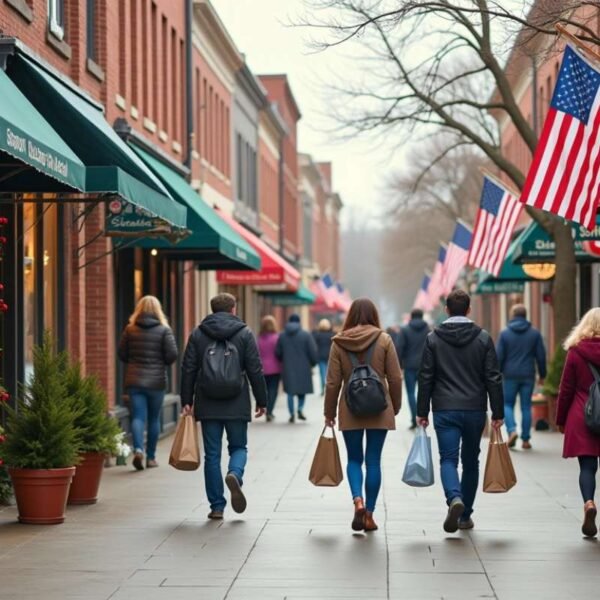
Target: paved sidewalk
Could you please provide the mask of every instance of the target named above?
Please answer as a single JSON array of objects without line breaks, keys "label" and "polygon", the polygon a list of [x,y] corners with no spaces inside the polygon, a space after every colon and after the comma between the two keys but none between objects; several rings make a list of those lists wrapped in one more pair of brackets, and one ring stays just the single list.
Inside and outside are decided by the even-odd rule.
[{"label": "paved sidewalk", "polygon": [[508,495],[479,495],[475,513],[476,531],[447,535],[441,528],[445,510],[441,487],[416,490],[401,483],[401,473],[412,435],[404,427],[409,418],[403,409],[397,432],[390,434],[384,453],[384,488],[376,515],[381,529],[369,535],[351,533],[352,506],[346,480],[339,488],[314,488],[306,479],[321,425],[321,400],[310,396],[307,407],[308,423],[288,424],[281,399],[276,422],[253,424],[250,435],[250,458],[245,487],[250,506],[242,517],[227,511],[224,523],[208,522],[201,471],[189,473],[175,471],[166,464],[170,440],[163,441],[160,450],[161,468],[139,473],[120,466],[106,470],[97,506],[69,508],[65,525],[44,527],[17,524],[15,508],[0,510],[0,600],[200,600],[401,599],[470,599],[479,598],[564,600],[594,596],[600,587],[600,543],[583,540],[580,534],[581,503],[577,486],[577,464],[560,458],[561,438],[558,434],[536,434],[533,452],[513,452],[519,483]]}]

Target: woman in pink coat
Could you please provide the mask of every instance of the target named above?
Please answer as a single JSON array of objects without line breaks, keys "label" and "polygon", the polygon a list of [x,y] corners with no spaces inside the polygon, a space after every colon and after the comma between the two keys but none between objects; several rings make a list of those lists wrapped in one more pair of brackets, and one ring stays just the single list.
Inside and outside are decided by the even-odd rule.
[{"label": "woman in pink coat", "polygon": [[577,457],[580,465],[579,483],[584,502],[584,520],[581,532],[587,537],[593,537],[597,535],[596,517],[597,511],[594,499],[596,484],[596,474],[598,469],[600,453],[600,437],[590,432],[585,423],[584,416],[584,407],[589,395],[589,389],[594,380],[590,364],[600,370],[600,308],[594,308],[587,312],[565,341],[564,347],[568,351],[560,385],[556,422],[564,436],[563,458]]},{"label": "woman in pink coat", "polygon": [[272,315],[266,315],[261,321],[261,327],[258,342],[258,346],[267,385],[268,399],[266,419],[270,423],[274,418],[273,412],[278,393],[281,376],[282,367],[281,363],[277,357],[275,351],[279,337],[276,320]]}]

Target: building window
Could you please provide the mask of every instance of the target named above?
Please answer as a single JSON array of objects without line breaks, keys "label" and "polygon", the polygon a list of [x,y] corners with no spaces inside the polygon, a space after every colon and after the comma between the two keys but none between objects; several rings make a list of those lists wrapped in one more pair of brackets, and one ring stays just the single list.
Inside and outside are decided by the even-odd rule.
[{"label": "building window", "polygon": [[87,0],[86,11],[86,29],[87,37],[86,41],[87,51],[87,56],[91,61],[97,62],[96,39],[96,0]]},{"label": "building window", "polygon": [[60,40],[63,40],[65,36],[65,0],[48,0],[48,23],[50,32]]},{"label": "building window", "polygon": [[237,134],[236,139],[236,160],[237,182],[237,197],[238,201],[243,202],[244,198],[243,189],[243,178],[244,174],[243,163],[243,154],[242,139],[240,134]]}]

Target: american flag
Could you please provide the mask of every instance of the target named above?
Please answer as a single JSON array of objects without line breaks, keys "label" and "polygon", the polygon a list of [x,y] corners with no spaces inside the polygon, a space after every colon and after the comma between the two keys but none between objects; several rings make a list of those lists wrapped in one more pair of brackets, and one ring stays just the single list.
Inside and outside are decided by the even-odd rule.
[{"label": "american flag", "polygon": [[523,203],[554,213],[583,225],[590,230],[594,229],[599,196],[600,176],[600,68],[594,66],[573,47],[567,45],[550,107],[521,197]]},{"label": "american flag", "polygon": [[472,233],[470,229],[460,221],[457,222],[453,237],[448,247],[442,272],[442,283],[443,295],[448,295],[452,290],[460,274],[466,263],[472,238]]},{"label": "american flag", "polygon": [[468,264],[497,276],[500,271],[510,243],[512,233],[522,211],[523,206],[517,197],[500,185],[489,178],[485,177],[479,208],[473,233],[472,243],[467,260]]},{"label": "american flag", "polygon": [[437,261],[434,267],[428,289],[431,302],[435,304],[439,301],[440,296],[442,296],[444,291],[442,284],[442,279],[443,267],[445,260],[447,250],[447,246],[443,244],[440,244]]},{"label": "american flag", "polygon": [[426,274],[425,274],[422,281],[421,286],[416,296],[414,303],[414,309],[420,309],[425,311],[432,310],[431,301],[428,290],[430,282],[430,277]]}]

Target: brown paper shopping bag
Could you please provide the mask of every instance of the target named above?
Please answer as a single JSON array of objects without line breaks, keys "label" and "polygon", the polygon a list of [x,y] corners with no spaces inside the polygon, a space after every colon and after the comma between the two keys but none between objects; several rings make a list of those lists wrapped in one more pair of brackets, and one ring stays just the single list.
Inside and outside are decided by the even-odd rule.
[{"label": "brown paper shopping bag", "polygon": [[501,431],[492,428],[489,447],[485,469],[483,491],[490,493],[503,493],[507,492],[516,485],[517,480],[507,443],[503,441]]},{"label": "brown paper shopping bag", "polygon": [[198,469],[200,462],[200,455],[197,426],[195,419],[192,415],[188,415],[181,418],[177,427],[168,463],[178,470],[190,471]]},{"label": "brown paper shopping bag", "polygon": [[335,431],[332,427],[333,437],[327,437],[324,435],[327,427],[325,427],[320,437],[310,471],[309,476],[309,480],[316,486],[338,486],[343,480],[343,475],[338,446]]}]

